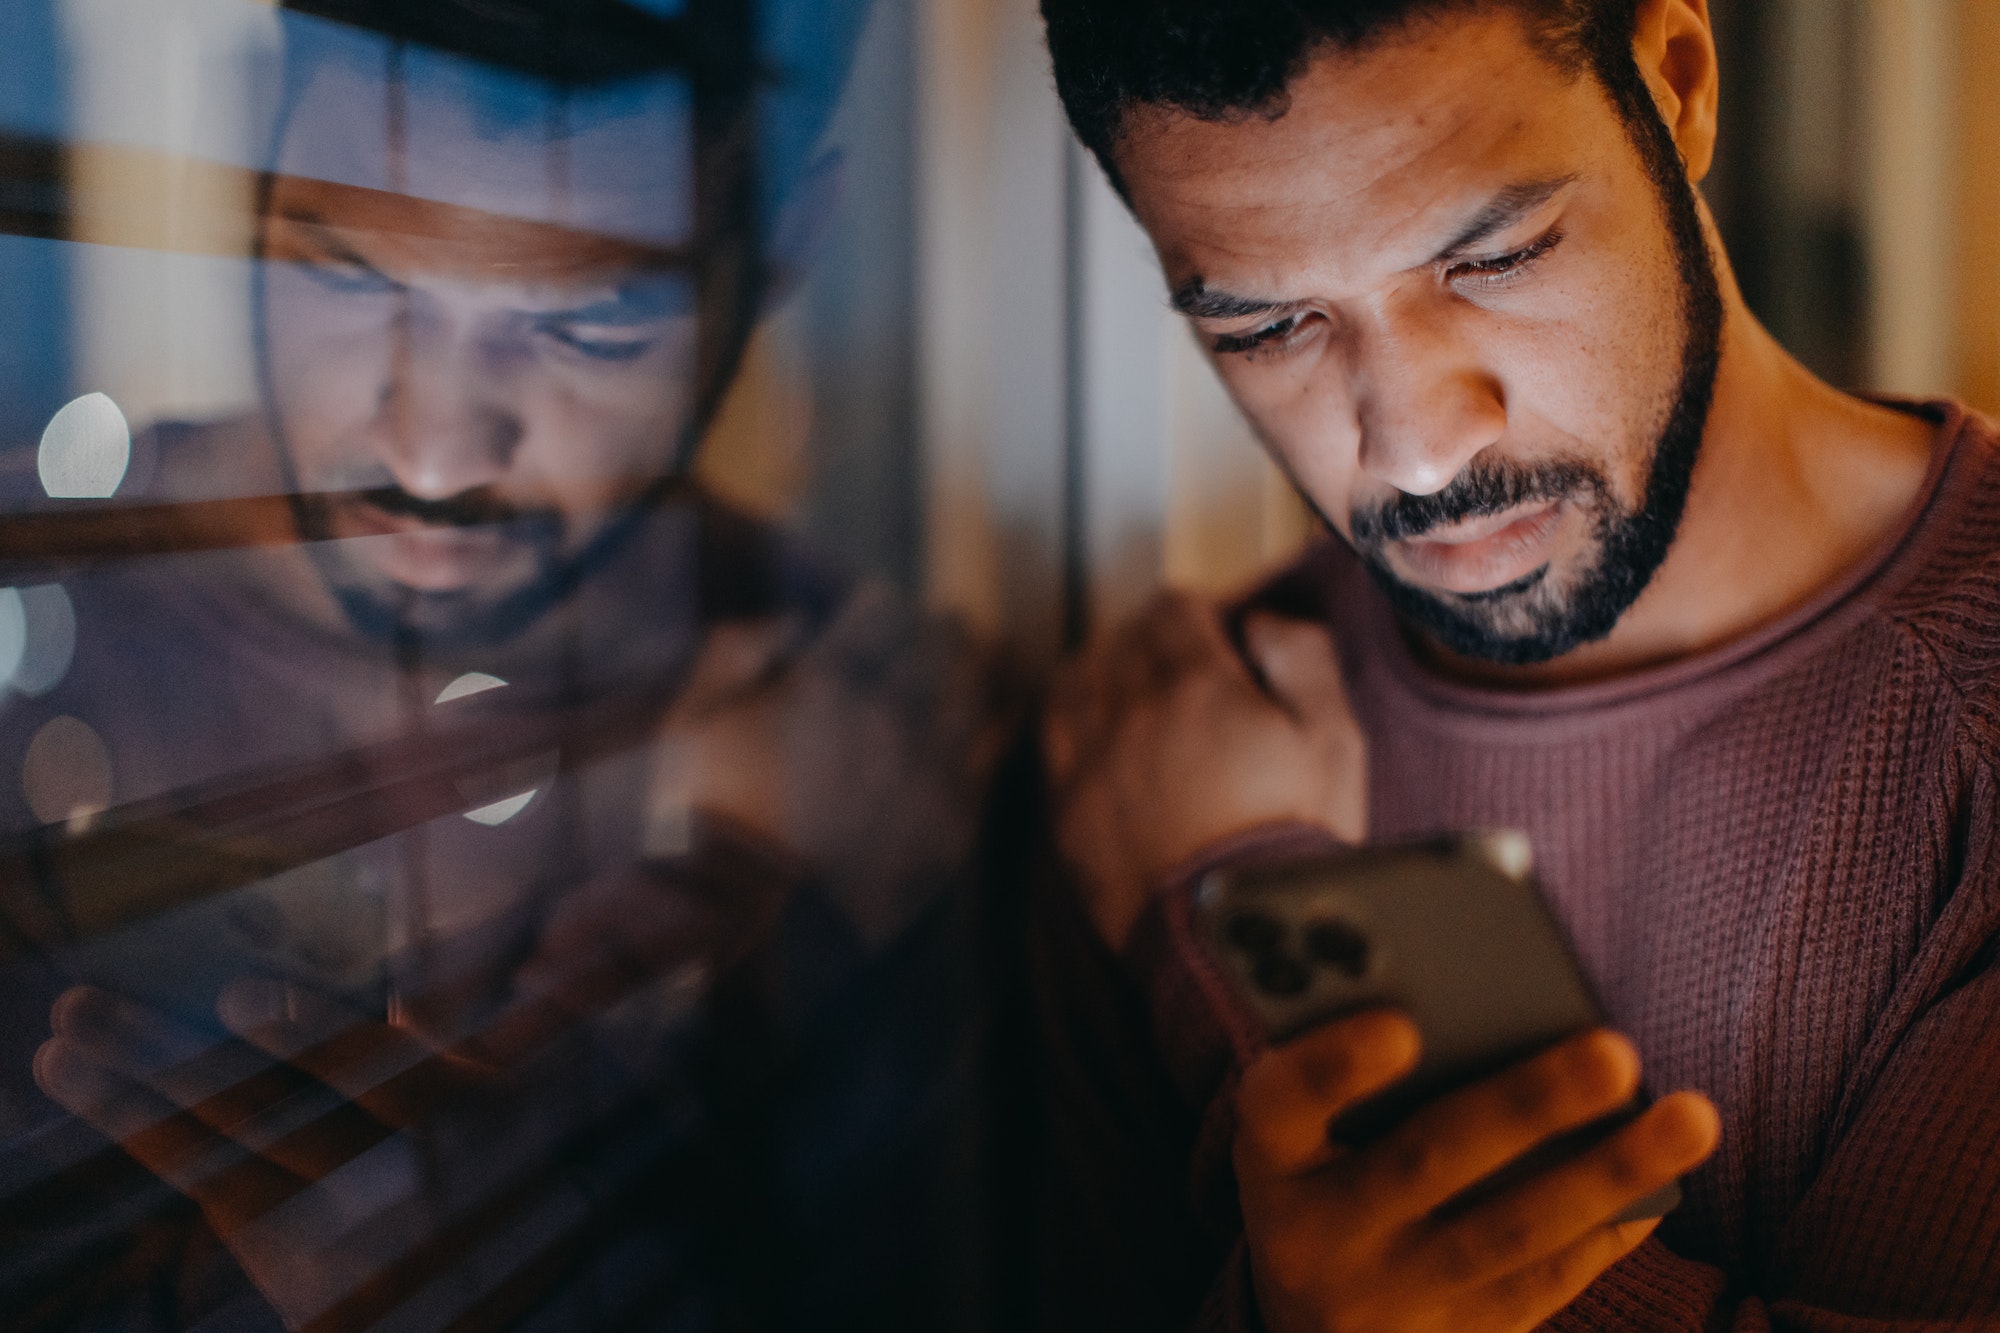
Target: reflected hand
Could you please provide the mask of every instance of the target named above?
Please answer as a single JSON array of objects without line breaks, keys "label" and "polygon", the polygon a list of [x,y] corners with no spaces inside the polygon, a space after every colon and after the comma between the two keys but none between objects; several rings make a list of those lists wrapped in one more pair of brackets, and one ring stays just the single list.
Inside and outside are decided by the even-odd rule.
[{"label": "reflected hand", "polygon": [[[677,894],[638,871],[570,895],[558,908],[506,1007],[481,1026],[449,1041],[411,1026],[372,1022],[305,988],[265,979],[241,979],[223,991],[217,1013],[236,1040],[219,1041],[107,991],[80,986],[61,997],[50,1016],[54,1035],[36,1054],[35,1075],[45,1091],[199,1206],[210,1227],[289,1326],[370,1324],[442,1272],[477,1268],[499,1228],[548,1228],[558,1241],[601,1216],[603,1191],[624,1188],[657,1153],[659,1108],[630,1097],[628,1084],[592,1085],[591,1025],[698,962],[707,971],[744,932],[735,910],[757,894],[733,894],[726,913],[701,894]],[[594,1191],[580,1192],[579,1175],[594,1155],[611,1163]]]},{"label": "reflected hand", "polygon": [[1287,820],[1316,824],[1349,841],[1360,841],[1366,824],[1366,749],[1351,711],[1330,637],[1320,626],[1257,612],[1245,618],[1243,638],[1249,661],[1230,643],[1218,608],[1184,594],[1164,594],[1122,632],[1069,666],[1058,681],[1043,727],[1044,751],[1056,797],[1058,844],[1079,878],[1092,919],[1107,942],[1121,948],[1162,875],[1204,847],[1260,824]]},{"label": "reflected hand", "polygon": [[[245,980],[225,990],[219,1014],[242,1040],[219,1042],[110,992],[82,986],[63,994],[50,1015],[54,1035],[35,1055],[35,1077],[48,1095],[123,1147],[140,1164],[196,1202],[214,1232],[290,1327],[298,1328],[339,1305],[438,1226],[437,1199],[427,1196],[408,1140],[397,1133],[484,1078],[477,1064],[445,1058],[397,1028],[363,1023],[283,983]],[[367,1235],[364,1222],[397,1211],[402,1225]]]},{"label": "reflected hand", "polygon": [[897,896],[917,880],[961,866],[974,838],[984,784],[1002,740],[976,652],[950,625],[910,612],[882,587],[864,587],[853,595],[832,623],[807,642],[795,620],[724,625],[710,631],[694,673],[662,729],[653,792],[655,850],[672,851],[674,822],[695,809],[721,815],[769,839],[827,878],[868,933],[892,931],[904,908]]},{"label": "reflected hand", "polygon": [[1590,1033],[1426,1106],[1379,1140],[1352,1152],[1329,1140],[1327,1126],[1338,1114],[1407,1073],[1418,1055],[1415,1029],[1399,1016],[1377,1012],[1333,1024],[1266,1053],[1245,1071],[1238,1094],[1234,1157],[1259,1307],[1271,1333],[1529,1330],[1569,1303],[1599,1274],[1643,1241],[1658,1222],[1612,1223],[1621,1211],[1692,1168],[1713,1151],[1719,1130],[1714,1107],[1695,1093],[1667,1096],[1589,1151],[1468,1207],[1438,1207],[1548,1138],[1628,1105],[1638,1086],[1639,1063],[1629,1043],[1606,1032]]}]

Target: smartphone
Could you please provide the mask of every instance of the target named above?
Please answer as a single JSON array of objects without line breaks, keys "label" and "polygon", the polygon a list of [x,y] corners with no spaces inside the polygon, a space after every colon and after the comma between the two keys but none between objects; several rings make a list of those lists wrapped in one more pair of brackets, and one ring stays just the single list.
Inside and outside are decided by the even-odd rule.
[{"label": "smartphone", "polygon": [[[1523,832],[1500,831],[1349,850],[1286,863],[1212,872],[1196,888],[1197,931],[1245,1006],[1275,1043],[1365,1008],[1392,1007],[1410,1015],[1422,1036],[1419,1066],[1395,1084],[1336,1118],[1328,1132],[1341,1143],[1356,1147],[1381,1135],[1425,1102],[1506,1068],[1605,1021],[1574,953],[1534,883],[1530,842]],[[1459,1196],[1452,1206],[1464,1206],[1586,1150],[1638,1115],[1648,1102],[1642,1093],[1629,1107],[1543,1144]],[[1678,1184],[1670,1184],[1618,1215],[1618,1222],[1663,1216],[1681,1202]]]}]

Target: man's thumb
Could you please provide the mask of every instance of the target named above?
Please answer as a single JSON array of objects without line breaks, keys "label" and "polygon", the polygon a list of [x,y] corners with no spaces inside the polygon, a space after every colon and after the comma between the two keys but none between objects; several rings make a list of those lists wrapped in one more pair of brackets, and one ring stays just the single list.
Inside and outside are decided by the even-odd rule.
[{"label": "man's thumb", "polygon": [[1243,635],[1246,648],[1275,699],[1303,721],[1320,723],[1330,715],[1346,720],[1351,716],[1344,679],[1330,633],[1319,624],[1255,611],[1244,620]]}]

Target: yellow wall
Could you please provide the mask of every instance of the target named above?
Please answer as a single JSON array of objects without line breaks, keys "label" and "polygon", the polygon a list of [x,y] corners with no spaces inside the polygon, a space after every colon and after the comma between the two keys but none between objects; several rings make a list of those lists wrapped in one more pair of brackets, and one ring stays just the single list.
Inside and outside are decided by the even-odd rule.
[{"label": "yellow wall", "polygon": [[2000,413],[2000,76],[2000,4],[1992,0],[1959,0],[1961,47],[1959,174],[1960,178],[1959,255],[1959,392],[1976,406]]}]

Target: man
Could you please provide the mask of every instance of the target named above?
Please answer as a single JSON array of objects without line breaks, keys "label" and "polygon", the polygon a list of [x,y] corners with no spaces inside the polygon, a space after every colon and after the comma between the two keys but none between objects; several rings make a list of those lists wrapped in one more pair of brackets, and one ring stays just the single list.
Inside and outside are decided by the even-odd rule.
[{"label": "man", "polygon": [[[1699,195],[1717,137],[1718,75],[1705,0],[1482,0],[1279,5],[1043,0],[1058,84],[1071,118],[1155,243],[1173,298],[1271,455],[1336,534],[1239,609],[1169,598],[1082,661],[1057,693],[1044,741],[1072,897],[1044,903],[1040,987],[1048,1018],[1058,1198],[1044,1279],[1052,1306],[1092,1324],[1323,1329],[1915,1328],[2000,1319],[2000,1104],[1987,1073],[2000,1053],[2000,805],[2000,461],[1991,424],[1953,405],[1872,402],[1832,391],[1790,360],[1746,311]],[[1545,890],[1622,1036],[1595,1032],[1429,1106],[1363,1148],[1330,1142],[1331,1119],[1411,1066],[1419,1038],[1397,1015],[1372,1013],[1266,1050],[1213,980],[1188,931],[1189,886],[1214,865],[1480,826],[1528,830]],[[1642,1079],[1662,1097],[1604,1144],[1474,1205],[1438,1206],[1537,1143],[1626,1101]],[[1687,1202],[1662,1222],[1614,1223],[1625,1206],[1680,1176]]]},{"label": "man", "polygon": [[950,632],[824,570],[776,532],[706,496],[687,470],[761,311],[799,274],[838,169],[815,155],[863,10],[700,1],[665,19],[628,5],[313,4],[287,17],[282,117],[259,199],[256,309],[263,410],[252,419],[153,432],[153,480],[111,535],[154,555],[56,570],[77,627],[72,669],[0,716],[7,789],[9,1107],[3,1295],[11,1326],[862,1327],[935,1322],[961,1297],[969,1209],[958,920],[989,716],[976,663]]}]

